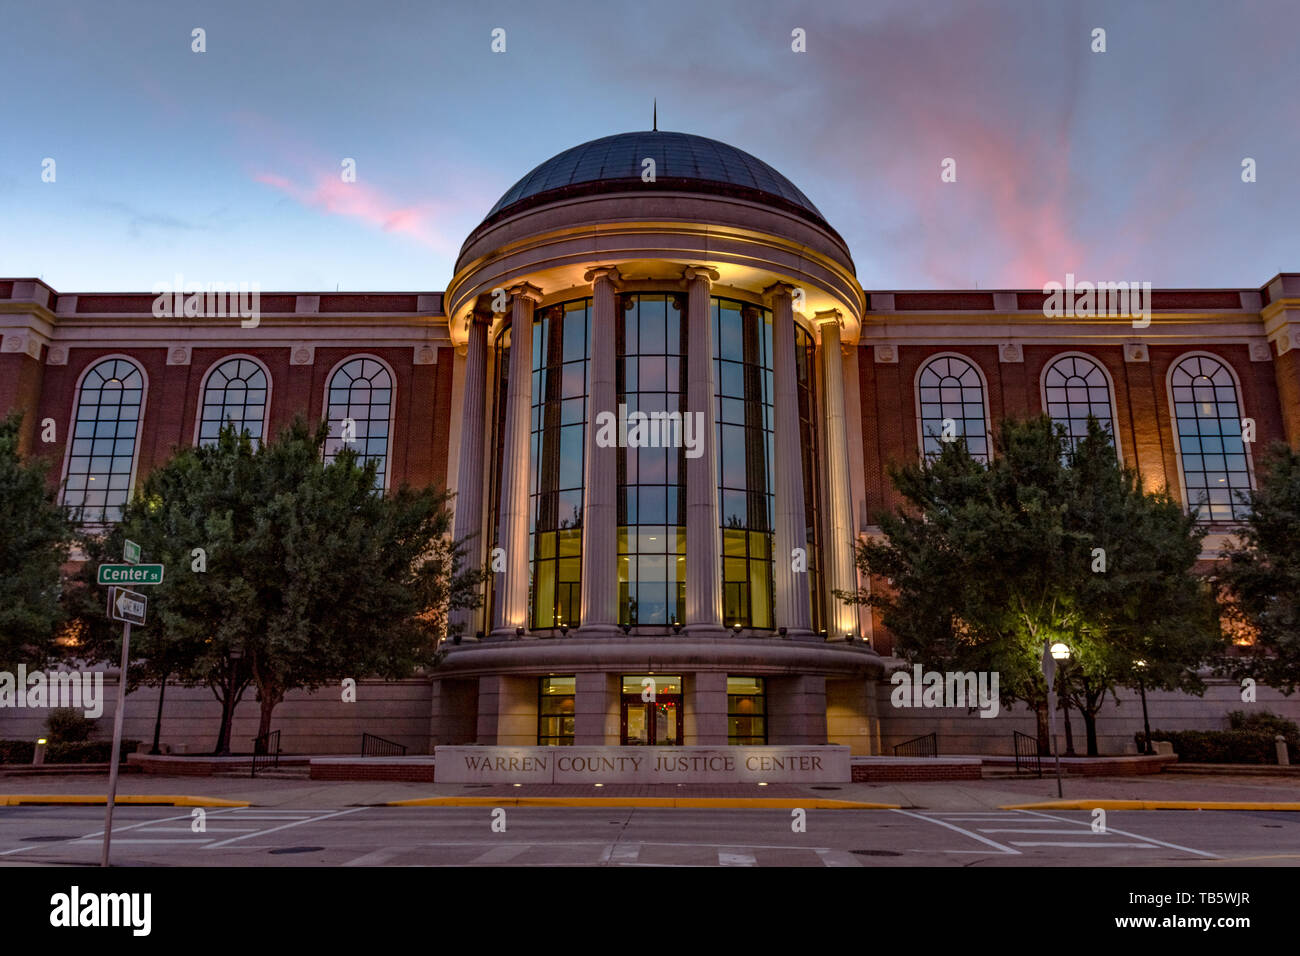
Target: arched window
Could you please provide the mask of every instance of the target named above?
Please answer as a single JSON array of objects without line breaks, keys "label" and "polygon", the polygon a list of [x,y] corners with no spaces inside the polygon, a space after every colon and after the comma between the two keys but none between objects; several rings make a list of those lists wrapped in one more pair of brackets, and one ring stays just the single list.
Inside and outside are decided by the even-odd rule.
[{"label": "arched window", "polygon": [[78,511],[79,520],[92,524],[119,521],[133,482],[138,430],[145,389],[144,375],[136,363],[124,358],[108,358],[97,363],[86,372],[80,384],[63,491],[63,505]]},{"label": "arched window", "polygon": [[989,455],[989,443],[983,381],[976,367],[962,356],[945,355],[930,359],[921,369],[917,378],[917,389],[922,451],[927,459],[937,457],[944,441],[964,438],[971,457],[987,463]]},{"label": "arched window", "polygon": [[268,393],[268,377],[264,367],[250,358],[239,356],[223,360],[211,369],[205,383],[196,443],[201,446],[215,443],[221,428],[229,421],[247,432],[255,446],[263,439]]},{"label": "arched window", "polygon": [[1114,430],[1114,419],[1110,381],[1100,364],[1091,358],[1080,354],[1058,356],[1044,370],[1042,382],[1044,409],[1054,422],[1065,425],[1072,449],[1087,433],[1087,420],[1090,415],[1096,418],[1102,427],[1110,434],[1112,443],[1117,446]]},{"label": "arched window", "polygon": [[376,487],[387,488],[389,439],[393,400],[393,378],[386,365],[374,358],[362,356],[347,360],[336,369],[330,378],[327,391],[327,414],[329,433],[325,446],[324,462],[331,463],[343,448],[349,447],[358,453],[359,464],[371,460],[377,461]]},{"label": "arched window", "polygon": [[1253,488],[1247,447],[1242,439],[1242,410],[1235,378],[1228,366],[1215,357],[1201,354],[1184,357],[1170,369],[1169,384],[1178,441],[1177,450],[1187,505],[1201,521],[1229,521],[1247,516],[1249,507],[1241,497]]}]

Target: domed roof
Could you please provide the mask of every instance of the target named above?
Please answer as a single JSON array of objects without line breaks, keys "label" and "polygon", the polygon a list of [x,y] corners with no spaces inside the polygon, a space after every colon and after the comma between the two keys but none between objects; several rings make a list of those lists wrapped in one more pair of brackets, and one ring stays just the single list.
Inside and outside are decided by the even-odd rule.
[{"label": "domed roof", "polygon": [[[750,154],[722,142],[691,134],[654,130],[611,135],[570,148],[537,166],[507,191],[488,213],[485,222],[500,218],[506,213],[561,198],[612,191],[609,186],[695,191],[715,195],[731,195],[778,205],[827,227],[826,220],[809,199],[782,174]],[[656,182],[642,183],[643,160],[654,159]]]}]

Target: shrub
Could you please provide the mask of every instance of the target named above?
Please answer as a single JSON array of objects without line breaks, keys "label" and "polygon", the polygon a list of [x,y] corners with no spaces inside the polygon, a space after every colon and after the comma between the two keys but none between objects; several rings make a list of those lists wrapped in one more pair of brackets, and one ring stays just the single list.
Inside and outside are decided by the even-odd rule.
[{"label": "shrub", "polygon": [[51,744],[68,743],[79,743],[88,740],[95,727],[95,721],[85,716],[83,712],[72,708],[60,708],[52,711],[46,721],[46,727],[48,731]]},{"label": "shrub", "polygon": [[[1256,730],[1199,731],[1180,731],[1172,732],[1153,730],[1150,739],[1169,741],[1182,762],[1193,763],[1277,764],[1275,732]],[[1286,736],[1291,763],[1300,762],[1300,734]],[[1145,747],[1144,734],[1139,731],[1135,736],[1139,752],[1143,752]]]},{"label": "shrub", "polygon": [[1280,733],[1289,738],[1300,735],[1300,726],[1293,721],[1267,711],[1251,713],[1239,710],[1227,713],[1230,729],[1235,730],[1251,730],[1271,733],[1275,735]]},{"label": "shrub", "polygon": [[[108,763],[112,749],[112,741],[83,741],[78,742],[50,743],[47,749],[45,763],[50,764]],[[35,742],[28,740],[0,740],[0,764],[31,765],[35,750]],[[125,760],[126,755],[135,751],[140,741],[123,740],[119,760]]]}]

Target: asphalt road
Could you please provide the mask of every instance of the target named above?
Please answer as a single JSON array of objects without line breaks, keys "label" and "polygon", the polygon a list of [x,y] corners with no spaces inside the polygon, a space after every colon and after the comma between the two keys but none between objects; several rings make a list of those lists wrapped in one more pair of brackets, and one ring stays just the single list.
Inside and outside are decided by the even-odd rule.
[{"label": "asphalt road", "polygon": [[[195,811],[184,808],[118,806],[114,818],[113,863],[124,866],[779,866],[846,867],[869,866],[1133,866],[1300,865],[1300,813],[1263,811],[1109,811],[1103,833],[1095,830],[1091,813],[1080,811],[979,811],[845,810],[807,811],[804,832],[796,832],[791,810],[745,809],[507,808],[495,814],[492,808],[390,807],[209,809],[202,812],[203,832],[195,832]],[[0,866],[97,864],[101,855],[103,808],[92,806],[0,807]]]}]

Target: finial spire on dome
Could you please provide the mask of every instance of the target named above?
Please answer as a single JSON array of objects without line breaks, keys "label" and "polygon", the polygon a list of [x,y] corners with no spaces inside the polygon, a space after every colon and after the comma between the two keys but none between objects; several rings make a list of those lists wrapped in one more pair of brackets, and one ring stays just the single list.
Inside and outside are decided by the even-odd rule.
[{"label": "finial spire on dome", "polygon": [[657,96],[653,102],[653,124],[652,131],[657,131]]}]

